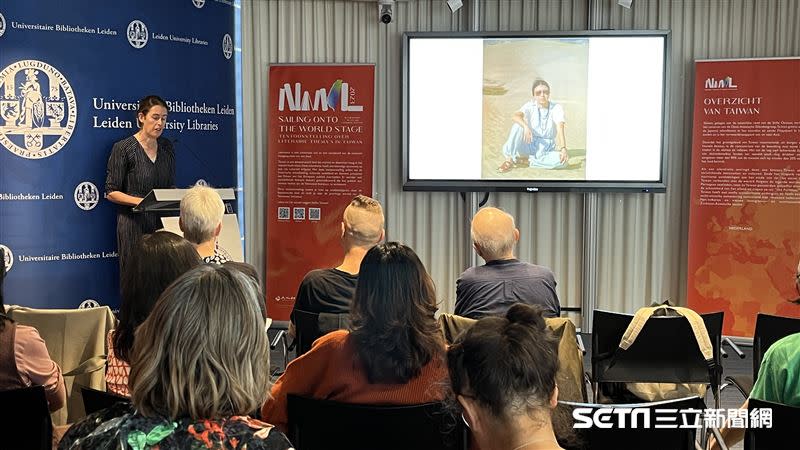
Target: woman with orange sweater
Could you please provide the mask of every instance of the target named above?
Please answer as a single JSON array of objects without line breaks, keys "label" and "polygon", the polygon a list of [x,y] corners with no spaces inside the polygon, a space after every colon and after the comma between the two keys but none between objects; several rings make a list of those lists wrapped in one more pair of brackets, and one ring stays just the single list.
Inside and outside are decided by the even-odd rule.
[{"label": "woman with orange sweater", "polygon": [[368,251],[361,264],[357,286],[351,312],[351,331],[338,330],[317,339],[310,351],[292,361],[272,389],[272,399],[267,401],[262,410],[264,419],[284,429],[287,427],[287,394],[293,394],[314,398],[361,404],[418,404],[443,400],[447,376],[444,341],[434,316],[436,309],[436,299],[433,283],[420,260],[410,247],[394,242],[375,246]]}]

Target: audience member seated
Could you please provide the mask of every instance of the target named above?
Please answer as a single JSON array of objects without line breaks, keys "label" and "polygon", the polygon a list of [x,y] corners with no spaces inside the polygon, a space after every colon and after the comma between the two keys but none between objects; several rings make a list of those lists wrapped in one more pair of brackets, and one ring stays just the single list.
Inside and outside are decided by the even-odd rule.
[{"label": "audience member seated", "polygon": [[17,324],[5,314],[3,291],[2,287],[5,274],[4,254],[0,249],[0,391],[40,385],[44,387],[50,411],[56,411],[63,407],[66,401],[66,391],[64,381],[59,367],[50,357],[44,341],[35,328]]},{"label": "audience member seated", "polygon": [[225,211],[225,206],[219,194],[213,189],[207,186],[195,185],[187,191],[180,203],[180,211],[179,226],[185,238],[193,244],[204,263],[212,263],[221,264],[228,261],[227,257],[218,250],[217,239],[222,229],[222,222]]},{"label": "audience member seated", "polygon": [[471,233],[474,249],[479,256],[486,261],[484,265],[467,269],[457,280],[455,314],[461,316],[477,319],[487,316],[503,316],[512,305],[519,303],[538,305],[543,308],[545,317],[558,317],[560,313],[560,305],[556,290],[556,283],[553,272],[548,268],[520,261],[514,257],[514,247],[519,239],[519,231],[515,226],[513,217],[500,209],[489,207],[482,209],[474,216],[471,227]]},{"label": "audience member seated", "polygon": [[138,330],[132,353],[130,380],[132,405],[121,404],[91,415],[71,428],[60,442],[59,449],[132,449],[159,448],[163,450],[196,448],[287,449],[292,447],[286,437],[271,425],[246,416],[257,409],[269,395],[269,360],[268,339],[264,329],[266,319],[259,304],[263,301],[256,282],[235,268],[219,265],[201,265],[183,275],[167,288],[148,317]]},{"label": "audience member seated", "polygon": [[[357,195],[345,210],[341,224],[341,242],[344,252],[343,262],[335,268],[318,269],[307,272],[299,287],[293,309],[316,313],[349,314],[358,278],[360,264],[367,251],[382,240],[384,236],[384,217],[382,207],[378,201],[363,195]],[[294,312],[293,310],[289,332],[289,336],[294,336]]]},{"label": "audience member seated", "polygon": [[119,395],[129,396],[128,379],[130,369],[129,363],[134,342],[135,331],[147,317],[165,288],[187,271],[202,263],[191,243],[172,232],[160,231],[143,237],[136,245],[134,252],[121,277],[121,301],[119,326],[108,334],[108,354],[106,376],[107,390]]},{"label": "audience member seated", "polygon": [[558,393],[556,374],[558,367],[557,340],[547,328],[539,308],[518,304],[510,308],[505,317],[488,317],[478,321],[457,339],[447,352],[448,365],[453,392],[478,448],[482,450],[543,450],[560,449],[552,423],[553,412],[557,405]]},{"label": "audience member seated", "polygon": [[[766,352],[760,365],[757,378],[750,393],[750,398],[793,406],[800,407],[800,332],[785,337],[772,344]],[[745,428],[731,428],[726,426],[720,431],[728,447],[730,447],[743,439],[745,432]],[[800,296],[800,262],[798,262],[795,277],[795,288]],[[709,449],[716,450],[720,448],[715,439],[711,438],[708,444]],[[746,410],[749,402],[745,401],[741,408]]]},{"label": "audience member seated", "polygon": [[434,315],[437,308],[434,285],[420,260],[410,247],[394,242],[374,246],[366,254],[361,263],[351,316],[351,331],[338,330],[319,338],[309,352],[292,361],[272,389],[273,399],[265,404],[262,415],[268,420],[285,429],[287,425],[287,395],[292,394],[347,403],[364,404],[418,404],[443,400],[447,375],[444,359],[444,343]]}]

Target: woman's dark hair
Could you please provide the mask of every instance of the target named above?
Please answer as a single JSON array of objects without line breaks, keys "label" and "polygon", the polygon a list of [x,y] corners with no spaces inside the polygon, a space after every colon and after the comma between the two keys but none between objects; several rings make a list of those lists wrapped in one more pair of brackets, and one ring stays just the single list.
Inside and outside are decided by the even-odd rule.
[{"label": "woman's dark hair", "polygon": [[518,303],[509,309],[505,317],[490,317],[479,320],[459,337],[448,351],[447,358],[453,394],[472,397],[499,419],[507,419],[520,414],[526,414],[541,408],[547,408],[555,386],[558,367],[558,340],[547,327],[540,308]]},{"label": "woman's dark hair", "polygon": [[137,124],[140,128],[142,124],[139,118],[139,114],[146,116],[151,108],[154,106],[161,106],[168,110],[169,112],[169,108],[167,104],[161,97],[154,95],[148,95],[140,100],[136,116],[137,120]]},{"label": "woman's dark hair", "polygon": [[535,79],[532,85],[531,91],[532,95],[537,87],[542,85],[546,86],[550,91],[550,86],[545,80],[541,79]]},{"label": "woman's dark hair", "polygon": [[116,356],[129,363],[136,328],[147,318],[164,289],[181,275],[202,262],[193,245],[183,238],[171,232],[161,231],[143,237],[137,244],[134,256],[125,266],[125,271],[121,277],[121,295],[120,322],[114,333],[113,345]]},{"label": "woman's dark hair", "polygon": [[435,358],[443,358],[444,341],[434,316],[437,307],[434,285],[421,261],[411,248],[396,242],[390,242],[374,247],[367,252],[360,266],[357,285],[351,315],[351,335],[355,343],[356,354],[363,365],[370,383],[403,383],[420,374],[422,368]]}]

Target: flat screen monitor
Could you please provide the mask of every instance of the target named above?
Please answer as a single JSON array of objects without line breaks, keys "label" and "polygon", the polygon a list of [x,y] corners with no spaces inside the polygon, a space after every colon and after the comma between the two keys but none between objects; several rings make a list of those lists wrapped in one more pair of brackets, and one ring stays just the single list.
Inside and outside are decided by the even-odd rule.
[{"label": "flat screen monitor", "polygon": [[669,63],[669,31],[589,31],[581,32],[515,33],[468,33],[410,32],[403,35],[403,97],[402,134],[404,190],[451,191],[610,191],[665,192],[665,176]]}]

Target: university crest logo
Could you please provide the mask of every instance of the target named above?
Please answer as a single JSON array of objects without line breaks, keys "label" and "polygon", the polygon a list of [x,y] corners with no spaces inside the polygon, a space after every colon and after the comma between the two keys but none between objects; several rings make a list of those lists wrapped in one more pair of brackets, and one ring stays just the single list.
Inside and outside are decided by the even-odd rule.
[{"label": "university crest logo", "polygon": [[78,309],[87,309],[100,307],[100,306],[99,302],[93,299],[89,298],[80,303],[78,307]]},{"label": "university crest logo", "polygon": [[0,15],[0,37],[2,37],[6,30],[6,23],[5,18],[1,12]]},{"label": "university crest logo", "polygon": [[130,45],[136,49],[141,49],[147,44],[149,36],[147,27],[141,20],[132,20],[127,27],[127,38]]},{"label": "university crest logo", "polygon": [[77,116],[77,103],[72,87],[62,73],[45,62],[34,60],[21,60],[6,67],[0,71],[0,136],[0,144],[12,153],[27,159],[39,159],[51,156],[60,150],[69,140],[75,128]]},{"label": "university crest logo", "polygon": [[233,53],[233,44],[232,39],[230,35],[226,33],[223,37],[222,44],[222,48],[223,54],[226,59],[230,59]]},{"label": "university crest logo", "polygon": [[3,262],[6,272],[9,272],[13,265],[14,261],[14,257],[12,252],[7,246],[0,244],[0,249],[4,250],[4,260]]},{"label": "university crest logo", "polygon": [[77,185],[74,192],[74,201],[79,208],[85,211],[93,210],[99,201],[99,190],[92,182],[85,181]]},{"label": "university crest logo", "polygon": [[204,6],[206,0],[192,0],[193,5],[197,8],[200,9]]}]

